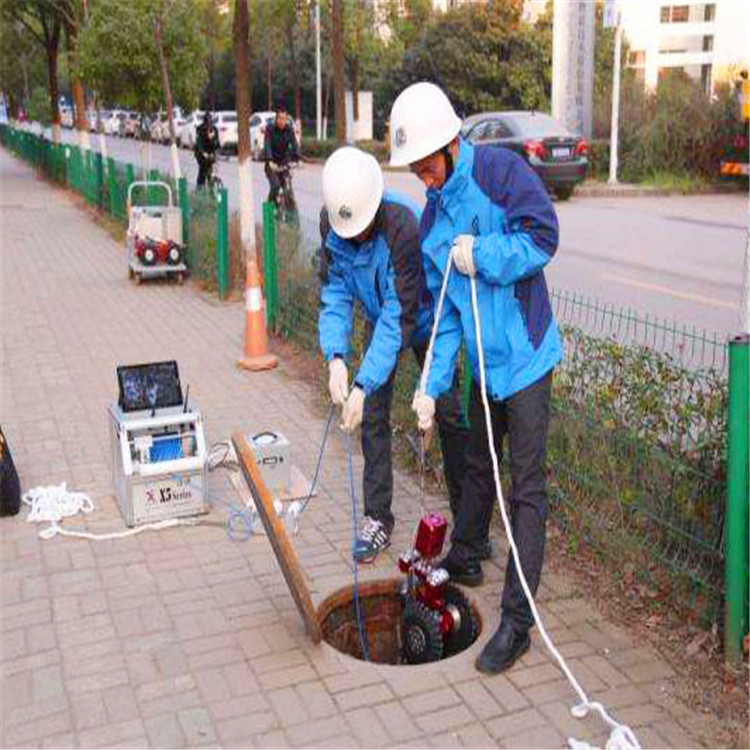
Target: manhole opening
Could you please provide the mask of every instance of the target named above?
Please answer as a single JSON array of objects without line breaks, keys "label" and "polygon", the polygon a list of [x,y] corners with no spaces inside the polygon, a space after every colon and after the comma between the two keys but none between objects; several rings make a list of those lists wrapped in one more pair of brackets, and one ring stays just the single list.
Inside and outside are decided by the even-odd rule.
[{"label": "manhole opening", "polygon": [[[388,580],[363,583],[358,586],[361,617],[370,661],[395,665],[407,665],[436,661],[452,657],[469,647],[481,633],[482,621],[476,606],[455,585],[447,584],[444,605],[441,612],[416,605],[402,594],[403,579]],[[319,620],[324,640],[336,650],[358,659],[363,659],[355,604],[353,586],[339,590],[326,599],[319,608]]]}]

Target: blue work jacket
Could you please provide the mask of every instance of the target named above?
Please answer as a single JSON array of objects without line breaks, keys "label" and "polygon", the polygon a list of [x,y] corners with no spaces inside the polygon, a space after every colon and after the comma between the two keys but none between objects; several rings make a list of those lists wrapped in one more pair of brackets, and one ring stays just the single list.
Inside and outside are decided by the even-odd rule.
[{"label": "blue work jacket", "polygon": [[[543,269],[555,253],[558,243],[558,223],[554,209],[542,182],[521,157],[508,149],[490,146],[475,147],[461,139],[453,172],[440,190],[427,190],[427,204],[421,219],[420,234],[428,287],[434,299],[438,299],[452,244],[458,235],[469,234],[474,236],[473,254],[488,393],[492,399],[503,400],[532,384],[553,368],[562,357],[561,337],[552,312]],[[463,339],[476,383],[479,377],[477,347],[469,278],[452,268],[435,344],[434,357],[426,387],[427,394],[435,398],[451,387],[457,356]]]},{"label": "blue work jacket", "polygon": [[322,352],[327,362],[336,356],[346,357],[350,351],[354,301],[361,302],[366,316],[373,328],[372,336],[354,381],[368,395],[386,383],[403,348],[425,342],[429,336],[432,313],[419,243],[420,208],[409,198],[386,190],[376,217],[372,235],[361,244],[341,238],[330,226],[325,208],[321,213],[321,227],[322,251],[320,255],[321,303],[319,318],[319,341]]}]

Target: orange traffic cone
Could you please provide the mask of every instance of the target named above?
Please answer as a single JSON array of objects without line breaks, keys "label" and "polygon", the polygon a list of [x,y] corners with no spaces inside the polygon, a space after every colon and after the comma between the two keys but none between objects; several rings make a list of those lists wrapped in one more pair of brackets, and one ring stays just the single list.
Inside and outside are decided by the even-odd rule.
[{"label": "orange traffic cone", "polygon": [[265,320],[265,306],[260,285],[260,278],[256,260],[253,254],[247,263],[247,270],[245,300],[246,318],[244,356],[238,363],[241,368],[256,371],[270,369],[276,367],[279,359],[274,355],[268,353],[268,341]]}]

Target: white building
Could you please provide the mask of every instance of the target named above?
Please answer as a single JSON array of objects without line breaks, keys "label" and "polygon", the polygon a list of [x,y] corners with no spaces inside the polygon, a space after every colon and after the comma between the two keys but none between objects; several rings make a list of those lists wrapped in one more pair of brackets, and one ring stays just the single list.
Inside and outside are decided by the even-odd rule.
[{"label": "white building", "polygon": [[716,83],[733,77],[738,68],[747,68],[750,51],[750,2],[746,0],[714,0],[706,2],[676,4],[665,0],[621,0],[622,24],[629,47],[627,65],[637,71],[647,88],[655,88],[661,73],[667,70],[681,69],[702,86],[706,93],[711,93]]}]

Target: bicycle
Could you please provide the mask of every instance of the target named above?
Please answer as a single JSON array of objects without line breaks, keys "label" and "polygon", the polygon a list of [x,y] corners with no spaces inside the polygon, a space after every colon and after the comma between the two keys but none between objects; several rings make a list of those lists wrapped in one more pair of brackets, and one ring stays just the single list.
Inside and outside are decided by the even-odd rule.
[{"label": "bicycle", "polygon": [[269,161],[269,168],[277,174],[279,182],[279,187],[274,197],[273,201],[276,207],[276,214],[278,219],[285,223],[291,224],[296,226],[300,222],[292,185],[291,165],[287,163],[279,165]]},{"label": "bicycle", "polygon": [[214,198],[218,197],[220,190],[224,188],[224,184],[220,177],[216,174],[214,170],[216,159],[215,155],[212,154],[206,161],[206,173],[205,182],[203,186],[205,188],[212,194]]}]

